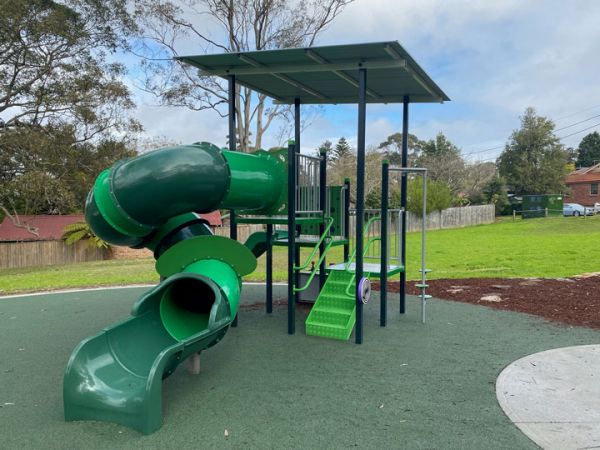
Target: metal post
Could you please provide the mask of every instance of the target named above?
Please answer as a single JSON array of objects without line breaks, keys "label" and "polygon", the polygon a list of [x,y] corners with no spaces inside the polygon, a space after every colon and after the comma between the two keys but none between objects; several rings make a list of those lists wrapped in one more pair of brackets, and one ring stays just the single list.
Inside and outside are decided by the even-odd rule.
[{"label": "metal post", "polygon": [[[296,97],[294,100],[294,130],[295,152],[297,154],[299,154],[301,150],[300,133],[300,125],[301,111],[300,105],[301,103],[300,98]],[[297,267],[300,266],[301,250],[300,246],[296,244],[294,253],[295,257],[294,262]],[[295,286],[300,286],[300,271],[295,272]],[[296,181],[295,185],[297,185],[299,178],[299,168],[300,167],[296,166]],[[295,293],[294,300],[296,303],[299,299],[299,293]]]},{"label": "metal post", "polygon": [[266,229],[266,238],[267,242],[266,255],[266,313],[271,315],[272,311],[272,289],[273,285],[272,272],[273,242],[272,244],[273,236],[273,224],[267,224]]},{"label": "metal post", "polygon": [[[400,306],[399,310],[401,315],[405,313],[406,289],[406,218],[407,196],[407,173],[402,172],[401,177],[401,236],[401,265],[404,267],[400,274]],[[401,167],[404,168],[408,167],[408,115],[409,97],[404,95],[403,104],[403,115],[402,138],[402,156]]]},{"label": "metal post", "polygon": [[[236,151],[236,104],[235,106],[236,98],[236,86],[235,75],[228,75],[228,115],[229,135],[228,133],[229,147],[229,151]],[[230,215],[230,238],[237,241],[237,226],[235,218],[235,212],[233,209],[229,211]],[[237,327],[238,323],[239,309],[232,323],[232,327]]]},{"label": "metal post", "polygon": [[381,249],[380,253],[381,257],[380,280],[380,326],[385,327],[387,315],[387,284],[388,262],[388,209],[389,187],[389,160],[384,160],[382,164],[382,178],[381,201],[381,242],[380,240]]},{"label": "metal post", "polygon": [[[426,264],[425,260],[426,256],[426,233],[427,203],[427,172],[426,169],[423,173],[423,177],[422,220],[422,228],[421,257],[421,285],[425,287],[426,281]],[[421,317],[422,323],[425,323],[425,304],[426,302],[424,289],[421,289]]]},{"label": "metal post", "polygon": [[365,144],[366,110],[366,95],[367,73],[366,69],[362,68],[359,71],[358,123],[357,144],[357,182],[356,205],[356,253],[355,274],[356,290],[355,288],[356,306],[356,318],[355,341],[358,344],[362,344],[363,338],[363,305],[359,289],[360,282],[363,277],[363,232],[364,210],[364,189],[365,167]]},{"label": "metal post", "polygon": [[[323,220],[319,226],[319,235],[322,236],[325,229],[325,218],[328,212],[326,211],[327,195],[327,180],[326,176],[327,160],[326,152],[322,150],[319,157],[321,157],[319,171],[319,196],[320,208],[322,211]],[[319,268],[319,292],[323,287],[326,281],[325,272],[326,262],[324,256]],[[319,254],[321,258],[325,251],[325,242],[323,241],[319,248]]]},{"label": "metal post", "polygon": [[346,242],[343,247],[344,262],[347,262],[349,258],[350,238],[350,179],[346,178],[344,181],[345,190],[344,207],[344,218],[343,216],[344,224],[344,238]]},{"label": "metal post", "polygon": [[295,231],[296,225],[295,221],[296,207],[295,203],[296,195],[296,157],[295,144],[291,142],[288,146],[288,334],[295,334],[295,306],[294,295],[295,275],[294,271],[295,253]]}]

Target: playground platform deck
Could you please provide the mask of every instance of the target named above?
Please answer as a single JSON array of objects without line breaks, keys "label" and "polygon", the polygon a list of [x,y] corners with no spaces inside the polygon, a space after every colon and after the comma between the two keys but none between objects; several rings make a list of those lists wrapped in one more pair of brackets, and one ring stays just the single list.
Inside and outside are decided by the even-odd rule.
[{"label": "playground platform deck", "polygon": [[[364,345],[304,336],[303,323],[308,311],[300,306],[297,316],[297,335],[286,335],[286,308],[277,305],[272,316],[263,313],[264,286],[245,285],[238,329],[233,327],[220,344],[201,354],[201,375],[190,375],[182,365],[163,385],[164,426],[148,437],[116,424],[95,422],[64,422],[62,414],[62,376],[69,354],[80,340],[128,316],[132,304],[145,288],[99,290],[0,299],[0,448],[129,448],[279,448],[528,449],[538,448],[504,415],[496,400],[495,379],[504,367],[519,357],[552,348],[598,342],[600,331],[554,324],[532,316],[453,302],[430,300],[428,323],[421,325],[417,300],[409,297],[406,317],[395,315],[398,304],[393,294],[389,298],[388,328],[379,328],[377,294],[365,308]],[[283,300],[285,286],[276,286],[275,297]]]}]

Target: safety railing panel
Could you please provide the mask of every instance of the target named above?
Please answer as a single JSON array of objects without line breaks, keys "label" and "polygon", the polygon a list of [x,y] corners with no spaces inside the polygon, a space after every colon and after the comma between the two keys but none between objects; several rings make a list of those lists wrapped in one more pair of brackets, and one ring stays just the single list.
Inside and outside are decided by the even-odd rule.
[{"label": "safety railing panel", "polygon": [[297,175],[298,179],[296,193],[296,213],[302,215],[308,215],[317,214],[322,212],[319,195],[320,189],[320,158],[302,154],[296,154],[296,159]]},{"label": "safety railing panel", "polygon": [[[401,233],[402,235],[401,209],[388,209],[388,237],[387,241],[388,249],[388,264],[401,265],[402,244]],[[366,260],[375,260],[380,263],[381,255],[381,241],[374,238],[381,238],[381,220],[377,220],[372,222],[371,226],[367,229],[364,235],[364,242],[372,241],[372,243],[365,251],[363,258]],[[364,223],[368,223],[372,218],[381,216],[381,209],[364,209]],[[356,209],[350,209],[350,236],[354,238],[356,227]],[[351,239],[352,252],[355,244],[354,239]]]}]

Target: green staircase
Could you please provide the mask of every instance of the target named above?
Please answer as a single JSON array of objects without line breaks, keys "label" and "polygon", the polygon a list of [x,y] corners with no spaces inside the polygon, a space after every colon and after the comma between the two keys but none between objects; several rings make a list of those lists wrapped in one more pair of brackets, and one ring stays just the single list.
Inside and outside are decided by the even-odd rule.
[{"label": "green staircase", "polygon": [[[309,335],[341,340],[348,340],[352,332],[356,318],[356,309],[355,296],[347,294],[347,291],[353,293],[355,284],[353,280],[354,274],[344,271],[331,271],[328,276],[327,280],[316,301],[306,321],[306,334]],[[347,287],[352,284],[350,289]]]}]

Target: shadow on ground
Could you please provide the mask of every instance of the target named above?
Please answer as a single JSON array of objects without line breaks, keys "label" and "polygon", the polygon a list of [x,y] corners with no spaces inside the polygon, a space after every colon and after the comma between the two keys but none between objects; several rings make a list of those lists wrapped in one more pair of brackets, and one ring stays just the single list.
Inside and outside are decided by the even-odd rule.
[{"label": "shadow on ground", "polygon": [[[149,437],[115,424],[95,422],[62,422],[62,377],[69,355],[77,343],[107,325],[126,318],[132,304],[144,289],[115,289],[111,290],[0,299],[0,448],[157,448],[298,448],[509,449],[536,448],[504,415],[496,401],[494,382],[501,369],[515,359],[531,353],[557,347],[599,342],[600,332],[557,325],[531,316],[459,303],[430,300],[427,325],[420,325],[417,300],[409,299],[407,316],[398,317],[397,302],[389,301],[389,327],[379,328],[377,296],[365,307],[365,342],[361,347],[349,342],[332,341],[304,336],[305,307],[298,310],[297,335],[286,335],[286,308],[278,306],[270,317],[258,308],[241,308],[239,328],[232,328],[222,342],[202,354],[200,376],[191,375],[182,367],[164,382],[164,426]],[[245,286],[244,304],[262,300],[263,287]]]}]

